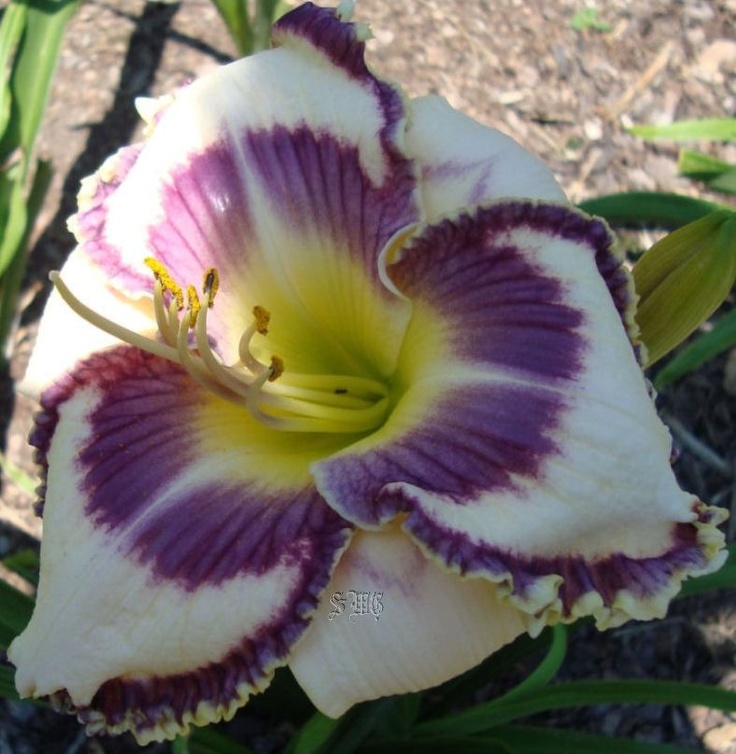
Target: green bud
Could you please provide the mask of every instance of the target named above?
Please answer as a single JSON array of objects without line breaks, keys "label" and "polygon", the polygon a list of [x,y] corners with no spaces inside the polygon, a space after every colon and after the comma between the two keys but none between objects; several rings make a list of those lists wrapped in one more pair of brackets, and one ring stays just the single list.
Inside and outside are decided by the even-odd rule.
[{"label": "green bud", "polygon": [[721,304],[729,293],[736,279],[736,212],[721,209],[666,235],[646,252],[634,267],[633,274],[636,291],[639,297],[636,319],[640,329],[640,339],[646,348],[648,357],[647,366],[652,365],[678,345],[710,316]]}]

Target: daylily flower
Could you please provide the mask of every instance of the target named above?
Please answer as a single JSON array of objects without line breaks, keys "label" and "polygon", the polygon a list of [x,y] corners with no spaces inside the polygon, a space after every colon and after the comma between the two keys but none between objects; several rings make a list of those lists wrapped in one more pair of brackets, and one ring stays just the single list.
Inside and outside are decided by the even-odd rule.
[{"label": "daylily flower", "polygon": [[409,101],[364,65],[365,27],[307,3],[283,18],[274,28],[275,49],[233,64],[146,108],[151,131],[144,145],[122,149],[84,184],[73,226],[80,243],[61,272],[44,317],[27,384],[44,392],[32,439],[45,474],[44,533],[38,603],[30,625],[9,650],[23,696],[55,695],[93,731],[132,731],[142,743],[230,716],[285,663],[320,710],[335,717],[361,700],[430,687],[465,671],[523,632],[591,615],[600,628],[661,616],[685,577],[716,569],[722,562],[721,513],[680,490],[670,469],[670,437],[658,419],[636,356],[633,289],[605,224],[570,207],[549,171],[507,137],[468,119],[434,96]]}]

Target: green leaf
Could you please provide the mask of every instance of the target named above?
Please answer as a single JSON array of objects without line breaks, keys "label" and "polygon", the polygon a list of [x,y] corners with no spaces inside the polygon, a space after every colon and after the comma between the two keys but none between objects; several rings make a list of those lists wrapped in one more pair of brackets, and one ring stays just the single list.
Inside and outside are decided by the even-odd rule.
[{"label": "green leaf", "polygon": [[394,696],[360,704],[354,707],[338,720],[332,720],[318,713],[309,721],[302,732],[286,750],[291,754],[349,754],[356,751],[368,738],[374,741],[380,740],[385,735],[387,722],[392,720],[395,725],[397,718],[396,706],[413,713],[415,701],[406,701],[406,697]]},{"label": "green leaf", "polygon": [[27,595],[13,587],[4,580],[0,579],[0,649],[5,649],[16,636],[24,630],[30,619],[34,604],[33,600]]},{"label": "green leaf", "polygon": [[15,484],[23,491],[30,494],[34,494],[37,484],[37,482],[29,476],[20,468],[13,463],[0,451],[0,467]]},{"label": "green leaf", "polygon": [[491,703],[501,704],[525,694],[532,690],[545,686],[554,678],[565,659],[567,644],[567,629],[562,623],[553,627],[553,639],[549,651],[538,667],[522,682],[505,694]]},{"label": "green leaf", "polygon": [[610,30],[610,25],[598,17],[598,12],[596,8],[588,6],[576,12],[573,16],[570,22],[570,27],[578,32],[587,29],[592,29],[596,31],[605,32]]},{"label": "green leaf", "polygon": [[213,4],[221,17],[241,57],[253,53],[253,32],[248,13],[247,0],[212,0]]},{"label": "green leaf", "polygon": [[421,693],[408,693],[391,698],[393,703],[386,708],[385,712],[378,722],[373,735],[377,738],[408,735],[419,714],[422,698]]},{"label": "green leaf", "polygon": [[697,151],[681,149],[678,161],[678,170],[681,175],[706,182],[712,189],[731,194],[736,193],[736,166]]},{"label": "green leaf", "polygon": [[692,754],[692,751],[675,745],[610,737],[594,734],[549,728],[526,726],[500,726],[494,730],[494,735],[515,754]]},{"label": "green leaf", "polygon": [[707,180],[726,172],[732,168],[730,164],[701,152],[681,148],[678,159],[678,172],[684,176],[701,180]]},{"label": "green leaf", "polygon": [[316,754],[321,748],[335,732],[341,720],[330,718],[320,712],[316,712],[293,739],[287,749],[288,754]]},{"label": "green leaf", "polygon": [[683,585],[678,597],[685,597],[700,594],[719,589],[730,588],[736,585],[736,545],[730,545],[727,547],[728,553],[728,558],[723,567],[716,572],[695,578],[686,580]]},{"label": "green leaf", "polygon": [[40,565],[37,550],[31,548],[16,551],[5,557],[2,562],[5,567],[17,574],[34,586],[37,585],[39,569]]},{"label": "green leaf", "polygon": [[[10,260],[4,274],[0,275],[0,349],[10,334],[16,314],[16,303],[18,291],[21,285],[26,263],[25,252],[31,232],[49,187],[53,173],[50,162],[46,161],[39,161],[24,208],[24,225],[23,234],[17,242],[15,249],[7,249]],[[25,489],[26,481],[21,479],[22,472],[18,469],[18,473],[14,479],[19,486]],[[4,248],[5,238],[1,238],[0,248]],[[0,173],[0,188],[4,177]],[[3,357],[2,350],[0,351],[0,361]]]},{"label": "green leaf", "polygon": [[466,735],[480,733],[517,719],[550,710],[572,707],[581,707],[599,704],[629,704],[642,703],[676,705],[698,705],[730,712],[736,711],[736,692],[701,684],[660,681],[627,680],[623,681],[579,681],[557,684],[536,690],[502,705],[490,702],[459,713],[419,724],[414,729],[415,735]]},{"label": "green leaf", "polygon": [[19,154],[19,159],[13,170],[0,173],[0,268],[0,359],[4,349],[4,343],[11,326],[18,288],[25,266],[25,241],[30,231],[31,213],[26,205],[26,188],[32,163],[31,156],[38,129],[45,110],[50,86],[66,24],[78,5],[79,0],[35,0],[26,4],[26,23],[15,54],[10,80],[10,118],[0,140],[0,155]]},{"label": "green leaf", "polygon": [[8,665],[0,664],[0,698],[10,699],[19,702],[20,698],[16,690],[14,680],[15,672],[13,668]]},{"label": "green leaf", "polygon": [[690,223],[718,210],[731,210],[729,206],[707,201],[665,192],[622,192],[584,201],[578,205],[584,212],[602,217],[615,227],[633,227],[652,226],[667,229],[675,229]]},{"label": "green leaf", "polygon": [[655,377],[654,383],[656,390],[661,390],[694,370],[717,355],[731,348],[736,345],[736,310],[732,310],[718,319],[710,331],[706,332],[680,351]]},{"label": "green leaf", "polygon": [[[12,65],[26,22],[27,7],[26,3],[11,2],[5,11],[0,24],[0,141],[9,123],[11,108],[11,102],[10,75],[12,71]],[[0,154],[0,159],[6,156]]]},{"label": "green leaf", "polygon": [[6,137],[12,139],[14,146],[20,146],[26,155],[30,154],[45,110],[50,87],[66,25],[78,6],[80,0],[59,0],[52,2],[37,1],[28,4],[26,28],[19,46],[11,79],[14,113]]},{"label": "green leaf", "polygon": [[189,735],[179,735],[172,741],[171,746],[171,754],[190,754],[189,743]]},{"label": "green leaf", "polygon": [[[4,275],[18,255],[27,229],[27,210],[24,184],[19,175],[15,180],[6,175],[0,174],[0,197],[4,192],[7,197],[6,211],[4,213],[5,223],[0,241],[0,279]],[[7,295],[4,290],[7,286],[3,285],[3,297]],[[5,192],[1,191],[5,187]]]},{"label": "green leaf", "polygon": [[666,125],[655,126],[651,125],[636,126],[629,129],[631,133],[646,139],[662,138],[674,141],[699,140],[728,141],[736,141],[736,118],[712,118],[681,121]]},{"label": "green leaf", "polygon": [[640,258],[633,270],[635,289],[640,298],[636,314],[641,339],[647,348],[649,365],[653,364],[679,344],[708,318],[722,304],[736,280],[736,213],[726,210],[713,213],[671,233],[659,241]]},{"label": "green leaf", "polygon": [[254,34],[254,52],[258,52],[264,50],[269,49],[271,45],[271,27],[276,17],[279,6],[279,0],[255,0],[255,16],[253,24]]},{"label": "green leaf", "polygon": [[713,190],[729,194],[736,194],[736,167],[734,167],[718,176],[708,180],[708,186]]}]

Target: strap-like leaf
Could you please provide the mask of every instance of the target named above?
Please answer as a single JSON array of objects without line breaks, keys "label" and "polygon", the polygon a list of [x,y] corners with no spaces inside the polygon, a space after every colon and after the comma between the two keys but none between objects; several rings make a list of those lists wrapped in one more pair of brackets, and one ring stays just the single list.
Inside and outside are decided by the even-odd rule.
[{"label": "strap-like leaf", "polygon": [[536,690],[522,697],[501,705],[490,702],[459,713],[419,724],[415,728],[415,733],[423,735],[466,735],[484,732],[511,721],[544,711],[570,707],[581,707],[598,704],[616,704],[649,703],[675,705],[698,705],[731,712],[736,711],[736,692],[701,684],[660,681],[586,681],[562,683]]},{"label": "strap-like leaf", "polygon": [[579,204],[580,209],[590,214],[602,217],[614,227],[634,227],[651,226],[671,230],[695,221],[712,212],[732,209],[728,206],[676,194],[660,192],[624,192],[600,197],[584,201]]},{"label": "strap-like leaf", "polygon": [[644,125],[632,127],[630,133],[648,139],[662,138],[675,141],[700,140],[729,141],[736,140],[736,118],[713,118],[711,119],[698,119],[681,121],[666,125]]}]

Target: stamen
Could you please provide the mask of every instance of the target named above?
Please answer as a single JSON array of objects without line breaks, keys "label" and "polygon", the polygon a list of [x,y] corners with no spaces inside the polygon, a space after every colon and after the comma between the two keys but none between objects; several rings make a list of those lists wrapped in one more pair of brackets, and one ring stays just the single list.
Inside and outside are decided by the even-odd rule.
[{"label": "stamen", "polygon": [[157,325],[165,340],[170,346],[175,344],[175,337],[172,341],[171,335],[172,335],[169,318],[163,299],[163,286],[160,279],[156,278],[154,285],[154,309]]},{"label": "stamen", "polygon": [[49,278],[67,305],[81,317],[105,332],[129,344],[137,347],[147,352],[175,362],[179,362],[177,350],[170,345],[153,340],[128,329],[110,320],[89,308],[73,295],[56,270],[49,273]]},{"label": "stamen", "polygon": [[[145,261],[154,274],[153,304],[156,322],[164,343],[136,333],[98,314],[75,297],[56,272],[50,273],[50,278],[64,301],[80,316],[109,334],[147,352],[179,364],[196,383],[223,399],[246,408],[254,418],[265,425],[282,431],[322,433],[350,433],[371,431],[384,420],[389,404],[388,389],[378,380],[347,375],[285,373],[284,360],[273,354],[268,365],[258,360],[249,348],[255,333],[267,335],[270,313],[260,305],[253,308],[253,321],[241,336],[238,349],[240,361],[232,365],[225,364],[213,349],[208,336],[207,318],[220,284],[216,269],[210,269],[203,275],[203,301],[191,284],[184,289],[175,282],[162,263],[149,258]],[[185,291],[187,310],[182,313]]]},{"label": "stamen", "polygon": [[215,268],[210,268],[205,272],[203,286],[203,292],[206,298],[208,307],[212,308],[216,294],[219,288],[219,276]]},{"label": "stamen", "polygon": [[[215,378],[235,393],[244,398],[247,396],[254,382],[254,378],[249,375],[237,372],[233,369],[222,364],[211,349],[207,332],[207,314],[209,307],[209,293],[205,293],[205,306],[200,310],[193,326],[198,353],[204,365]],[[267,370],[264,366],[259,364],[262,370]]]},{"label": "stamen", "polygon": [[241,363],[253,374],[259,375],[268,368],[259,361],[250,351],[250,343],[256,332],[263,335],[267,334],[270,320],[270,313],[264,308],[260,306],[255,306],[252,311],[254,316],[254,320],[243,333],[240,339],[238,347],[238,351]]},{"label": "stamen", "polygon": [[189,327],[194,328],[201,308],[201,305],[195,288],[191,284],[187,288],[187,293],[189,317]]},{"label": "stamen", "polygon": [[271,365],[270,365],[268,381],[272,382],[279,378],[283,374],[284,370],[284,360],[274,354],[271,358]]},{"label": "stamen", "polygon": [[237,405],[243,405],[241,392],[232,390],[221,382],[208,371],[207,366],[202,359],[194,356],[189,346],[189,334],[191,318],[191,311],[188,315],[182,318],[179,328],[177,340],[177,361],[194,380],[208,390]]},{"label": "stamen", "polygon": [[171,293],[177,303],[178,310],[184,309],[184,296],[181,288],[171,277],[164,265],[153,257],[148,257],[143,261],[152,271],[156,280],[160,282],[163,290]]},{"label": "stamen", "polygon": [[270,312],[261,306],[256,305],[253,308],[252,312],[254,316],[255,320],[256,329],[259,334],[266,335],[268,332],[268,326],[270,322]]}]

